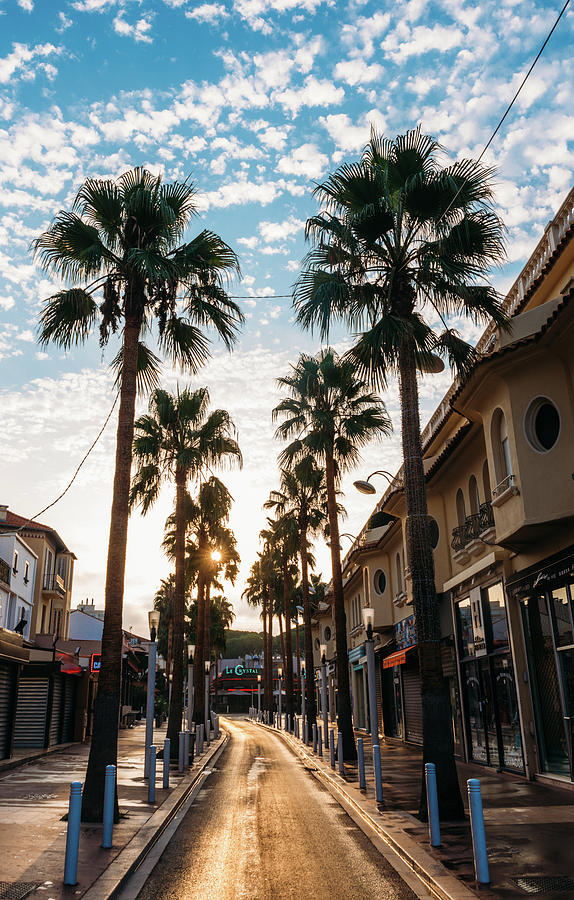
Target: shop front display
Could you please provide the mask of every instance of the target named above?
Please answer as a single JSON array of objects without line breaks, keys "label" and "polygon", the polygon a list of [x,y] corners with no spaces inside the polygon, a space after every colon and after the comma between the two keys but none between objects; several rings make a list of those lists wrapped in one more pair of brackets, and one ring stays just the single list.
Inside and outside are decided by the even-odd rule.
[{"label": "shop front display", "polygon": [[395,642],[396,650],[382,659],[383,717],[385,734],[391,737],[396,737],[418,744],[422,744],[422,708],[420,678],[414,619],[412,615],[395,625]]},{"label": "shop front display", "polygon": [[467,728],[468,754],[472,761],[497,768],[524,772],[524,762],[518,702],[513,664],[510,647],[508,622],[503,584],[499,581],[489,586],[473,588],[467,595],[455,603],[458,632],[462,691]]}]

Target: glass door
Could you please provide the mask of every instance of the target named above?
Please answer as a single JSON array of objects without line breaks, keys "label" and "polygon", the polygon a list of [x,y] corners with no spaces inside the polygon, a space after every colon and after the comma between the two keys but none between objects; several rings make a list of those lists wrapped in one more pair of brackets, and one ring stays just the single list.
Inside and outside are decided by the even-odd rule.
[{"label": "glass door", "polygon": [[488,744],[486,739],[484,711],[485,703],[480,670],[478,661],[470,661],[465,663],[462,670],[463,674],[463,682],[466,699],[468,722],[468,731],[470,743],[470,755],[472,760],[486,765],[490,764]]}]

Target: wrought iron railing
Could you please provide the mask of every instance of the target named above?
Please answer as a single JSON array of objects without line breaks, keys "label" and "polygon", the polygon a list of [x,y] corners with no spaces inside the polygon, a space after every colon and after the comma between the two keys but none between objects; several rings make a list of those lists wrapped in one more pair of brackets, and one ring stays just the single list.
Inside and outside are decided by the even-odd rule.
[{"label": "wrought iron railing", "polygon": [[490,502],[485,502],[479,506],[479,512],[471,515],[467,516],[463,524],[453,528],[451,545],[452,549],[456,552],[463,550],[471,541],[480,539],[480,536],[491,527],[494,526],[494,517],[491,504]]},{"label": "wrought iron railing", "polygon": [[10,585],[10,565],[2,559],[0,559],[0,581],[4,582],[5,584]]},{"label": "wrought iron railing", "polygon": [[493,489],[492,494],[493,498],[499,497],[502,494],[507,490],[515,486],[515,477],[513,474],[509,474]]},{"label": "wrought iron railing", "polygon": [[50,591],[56,591],[60,593],[65,593],[65,586],[64,581],[60,575],[56,573],[44,574],[43,585],[43,590]]}]

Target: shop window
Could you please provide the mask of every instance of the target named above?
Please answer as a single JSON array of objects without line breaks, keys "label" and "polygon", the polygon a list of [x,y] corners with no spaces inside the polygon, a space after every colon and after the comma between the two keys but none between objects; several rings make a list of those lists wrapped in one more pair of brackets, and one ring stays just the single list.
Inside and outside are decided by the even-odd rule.
[{"label": "shop window", "polygon": [[381,569],[379,569],[375,572],[374,579],[374,584],[375,590],[377,594],[382,595],[386,588],[387,580],[385,572]]},{"label": "shop window", "polygon": [[456,503],[457,519],[459,527],[465,525],[466,515],[465,502],[463,493],[462,489],[459,488],[456,495]]},{"label": "shop window", "polygon": [[504,593],[502,583],[499,582],[487,588],[483,593],[483,596],[487,610],[487,620],[490,633],[490,641],[492,650],[500,649],[508,646],[509,642],[509,635]]},{"label": "shop window", "polygon": [[461,656],[465,657],[474,655],[474,635],[472,621],[472,611],[470,598],[468,597],[457,603],[457,611],[461,648]]},{"label": "shop window", "polygon": [[482,471],[482,478],[483,486],[484,498],[486,502],[491,502],[491,490],[489,470],[488,465],[488,461],[484,460]]},{"label": "shop window", "polygon": [[543,397],[536,397],[529,405],[525,415],[524,426],[526,437],[531,447],[541,453],[547,452],[555,446],[560,433],[560,416],[557,408],[553,402]]},{"label": "shop window", "polygon": [[565,587],[553,590],[551,597],[556,627],[556,643],[558,647],[568,646],[574,644],[572,624],[569,601],[566,588]]},{"label": "shop window", "polygon": [[470,511],[472,515],[476,515],[479,511],[480,503],[477,479],[474,474],[470,476],[469,483],[469,491]]}]

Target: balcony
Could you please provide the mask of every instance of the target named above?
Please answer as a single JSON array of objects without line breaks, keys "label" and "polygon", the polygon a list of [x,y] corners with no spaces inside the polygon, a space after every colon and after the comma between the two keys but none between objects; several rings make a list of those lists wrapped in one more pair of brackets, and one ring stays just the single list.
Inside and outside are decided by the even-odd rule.
[{"label": "balcony", "polygon": [[466,517],[465,522],[453,529],[451,545],[454,552],[453,557],[458,564],[466,564],[472,555],[480,555],[483,551],[486,543],[491,543],[494,536],[494,519],[491,502],[483,502],[479,508],[479,512]]},{"label": "balcony", "polygon": [[0,559],[0,582],[1,582],[9,586],[10,584],[10,571],[11,573],[10,565],[2,559]]},{"label": "balcony", "polygon": [[492,503],[493,506],[498,507],[502,505],[513,496],[520,493],[514,474],[510,474],[493,489],[492,494],[493,498]]},{"label": "balcony", "polygon": [[50,573],[44,575],[42,591],[45,595],[51,597],[62,597],[65,593],[65,586],[64,581],[60,575],[56,573]]}]

